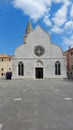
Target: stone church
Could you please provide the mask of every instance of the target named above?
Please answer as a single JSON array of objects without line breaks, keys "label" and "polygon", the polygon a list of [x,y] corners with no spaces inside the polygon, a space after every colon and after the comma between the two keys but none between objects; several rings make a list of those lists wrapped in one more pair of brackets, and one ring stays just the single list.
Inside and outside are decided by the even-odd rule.
[{"label": "stone church", "polygon": [[43,30],[40,26],[38,26],[33,30],[30,22],[29,21],[26,29],[26,33],[24,37],[24,43],[17,48],[15,52],[15,54],[12,60],[12,79],[23,79],[27,78],[36,79],[41,79],[58,78],[66,78],[66,59],[61,48],[58,46],[52,43],[51,44],[51,40],[49,34]]}]

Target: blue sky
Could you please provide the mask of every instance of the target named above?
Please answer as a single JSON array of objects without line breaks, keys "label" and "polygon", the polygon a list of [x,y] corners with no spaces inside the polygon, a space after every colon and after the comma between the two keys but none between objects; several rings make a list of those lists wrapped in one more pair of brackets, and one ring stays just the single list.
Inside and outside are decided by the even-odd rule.
[{"label": "blue sky", "polygon": [[15,51],[15,50],[19,45],[23,44],[24,40],[24,36],[26,27],[29,20],[31,21],[33,28],[34,28],[39,24],[43,29],[49,33],[51,37],[51,41],[56,44],[60,46],[63,50],[64,51],[70,47],[68,46],[73,47],[73,1],[71,0],[0,0],[0,53],[3,54],[13,55]]}]

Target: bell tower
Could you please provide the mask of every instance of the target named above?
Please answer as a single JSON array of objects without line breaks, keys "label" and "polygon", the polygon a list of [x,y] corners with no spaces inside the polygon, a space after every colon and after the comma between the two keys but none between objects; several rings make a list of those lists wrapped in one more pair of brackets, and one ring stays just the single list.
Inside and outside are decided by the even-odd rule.
[{"label": "bell tower", "polygon": [[29,21],[26,28],[26,34],[28,35],[33,29],[32,30],[32,26],[30,22],[31,21]]},{"label": "bell tower", "polygon": [[26,44],[26,39],[29,33],[33,31],[32,25],[31,25],[30,21],[29,21],[26,28],[24,39],[25,39],[24,44]]}]

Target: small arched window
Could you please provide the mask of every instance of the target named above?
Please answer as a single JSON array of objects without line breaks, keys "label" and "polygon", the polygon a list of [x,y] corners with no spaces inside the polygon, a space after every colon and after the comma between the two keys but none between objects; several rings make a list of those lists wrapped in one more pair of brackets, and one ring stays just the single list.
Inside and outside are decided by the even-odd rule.
[{"label": "small arched window", "polygon": [[58,60],[55,64],[55,75],[61,75],[61,65],[59,61]]},{"label": "small arched window", "polygon": [[24,74],[24,64],[21,62],[19,62],[18,65],[18,75],[23,76]]}]

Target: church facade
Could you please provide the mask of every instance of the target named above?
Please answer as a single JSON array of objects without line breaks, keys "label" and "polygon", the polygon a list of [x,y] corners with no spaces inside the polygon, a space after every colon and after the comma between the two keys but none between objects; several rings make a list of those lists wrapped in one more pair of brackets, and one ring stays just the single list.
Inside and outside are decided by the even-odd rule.
[{"label": "church facade", "polygon": [[52,43],[51,44],[51,40],[49,34],[44,31],[40,26],[37,26],[33,31],[31,24],[32,23],[28,23],[26,30],[26,35],[24,36],[25,42],[24,40],[24,44],[21,45],[16,49],[14,57],[12,59],[12,79],[23,79],[27,78],[38,79],[55,78],[66,78],[66,58],[63,54],[63,53],[62,49],[58,46]]}]

